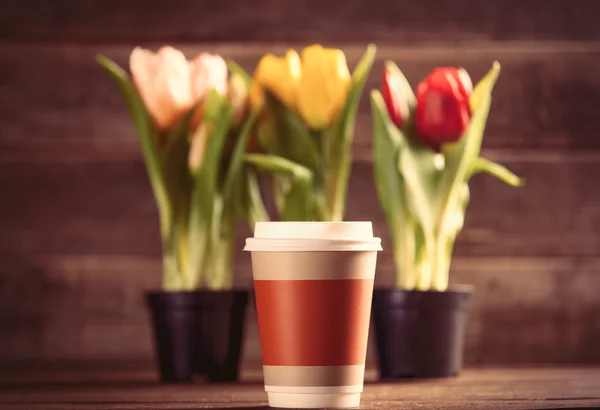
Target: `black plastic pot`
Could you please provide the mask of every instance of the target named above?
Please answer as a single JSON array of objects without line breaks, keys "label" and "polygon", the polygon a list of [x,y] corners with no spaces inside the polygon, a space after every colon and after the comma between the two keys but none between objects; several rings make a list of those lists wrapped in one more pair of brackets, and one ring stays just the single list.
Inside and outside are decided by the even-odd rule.
[{"label": "black plastic pot", "polygon": [[197,341],[195,361],[195,369],[197,374],[204,374],[210,382],[229,382],[238,380],[242,343],[244,335],[246,306],[249,298],[249,291],[225,291],[221,292],[203,291],[196,292],[196,311],[199,318],[200,326]]},{"label": "black plastic pot", "polygon": [[372,308],[381,379],[416,377],[423,378],[456,376],[462,369],[464,342],[472,287],[451,287],[445,292],[428,291],[427,292],[375,289]]},{"label": "black plastic pot", "polygon": [[191,382],[194,374],[194,365],[196,361],[197,343],[197,336],[200,326],[197,310],[197,295],[192,292],[155,292],[147,294],[147,302],[150,309],[155,338],[155,345],[161,379],[164,382]]}]

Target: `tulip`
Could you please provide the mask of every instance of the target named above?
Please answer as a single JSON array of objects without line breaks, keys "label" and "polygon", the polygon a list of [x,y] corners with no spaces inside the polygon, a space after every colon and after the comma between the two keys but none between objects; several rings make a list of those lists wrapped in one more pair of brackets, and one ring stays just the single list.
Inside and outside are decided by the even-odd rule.
[{"label": "tulip", "polygon": [[259,62],[254,75],[253,87],[250,93],[250,101],[252,106],[260,108],[264,103],[264,98],[263,89],[267,89],[272,93],[285,105],[291,109],[295,108],[298,90],[301,74],[301,67],[300,58],[295,50],[289,50],[285,57],[278,57],[270,53],[263,56]]},{"label": "tulip", "polygon": [[409,103],[406,96],[404,95],[401,80],[398,73],[393,72],[388,68],[386,68],[383,73],[381,85],[381,92],[389,114],[394,124],[399,128],[403,128],[409,118],[410,111],[409,107]]},{"label": "tulip", "polygon": [[305,48],[302,52],[302,74],[298,92],[297,111],[311,129],[322,129],[333,123],[344,107],[351,82],[351,78],[344,53],[338,49],[327,49],[319,45],[312,45]]},{"label": "tulip", "polygon": [[190,69],[188,62],[182,52],[169,46],[164,46],[156,53],[137,47],[132,52],[130,56],[130,68],[134,82],[142,100],[158,129],[163,130],[170,128],[190,109],[193,104]]},{"label": "tulip", "polygon": [[228,72],[226,63],[221,56],[206,53],[202,53],[190,61],[192,95],[194,104],[200,103],[189,124],[191,131],[195,130],[202,119],[204,110],[208,102],[204,99],[208,92],[214,89],[220,94],[224,95],[227,91],[227,82]]},{"label": "tulip", "polygon": [[469,76],[464,69],[459,69],[448,67],[435,69],[424,81],[419,84],[417,91],[416,127],[419,134],[427,144],[439,146],[440,143],[454,142],[460,139],[467,127],[471,117],[471,109],[469,103],[469,97],[472,92],[473,87]]},{"label": "tulip", "polygon": [[228,72],[226,63],[221,56],[207,53],[201,53],[190,62],[191,72],[191,78],[192,94],[194,102],[198,102],[212,89],[216,90],[219,94],[225,95],[227,88],[227,84]]}]

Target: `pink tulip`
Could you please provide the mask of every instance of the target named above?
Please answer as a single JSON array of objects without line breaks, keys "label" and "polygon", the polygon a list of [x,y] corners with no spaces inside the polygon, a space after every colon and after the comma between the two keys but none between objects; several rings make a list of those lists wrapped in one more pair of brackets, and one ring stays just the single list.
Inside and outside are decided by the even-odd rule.
[{"label": "pink tulip", "polygon": [[226,63],[221,56],[207,53],[202,53],[190,61],[192,94],[194,102],[200,101],[212,88],[222,95],[226,95],[227,85],[228,72]]},{"label": "pink tulip", "polygon": [[167,129],[174,125],[192,106],[194,101],[192,91],[190,66],[183,53],[169,46],[163,46],[157,53],[137,47],[132,52],[130,56],[130,68],[133,79],[141,98],[159,130]]}]

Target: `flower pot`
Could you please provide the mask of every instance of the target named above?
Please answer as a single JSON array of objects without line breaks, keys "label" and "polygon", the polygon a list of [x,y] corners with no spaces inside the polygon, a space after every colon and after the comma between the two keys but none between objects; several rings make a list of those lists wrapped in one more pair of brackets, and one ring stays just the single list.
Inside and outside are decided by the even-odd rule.
[{"label": "flower pot", "polygon": [[147,294],[147,302],[150,309],[155,338],[155,346],[161,379],[164,382],[191,382],[194,372],[195,355],[197,350],[195,346],[199,325],[196,309],[196,295],[192,292],[155,292]]},{"label": "flower pot", "polygon": [[195,293],[196,301],[196,311],[200,325],[196,348],[195,367],[197,374],[204,374],[210,382],[225,382],[236,381],[238,377],[242,344],[244,333],[246,307],[248,303],[249,291],[234,290],[232,291],[199,291]]},{"label": "flower pot", "polygon": [[430,291],[409,291],[376,289],[374,293],[373,306],[373,317],[381,378],[427,377],[452,377],[457,375],[462,368],[465,333],[468,319],[468,309],[472,291],[472,287],[453,287],[444,292]]}]

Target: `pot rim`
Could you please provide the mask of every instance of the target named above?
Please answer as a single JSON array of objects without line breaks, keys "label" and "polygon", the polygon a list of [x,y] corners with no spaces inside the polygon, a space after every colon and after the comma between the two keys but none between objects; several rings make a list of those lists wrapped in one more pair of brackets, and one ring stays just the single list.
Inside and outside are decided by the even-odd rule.
[{"label": "pot rim", "polygon": [[426,294],[450,294],[465,293],[472,294],[475,290],[475,286],[470,284],[454,284],[448,286],[448,289],[444,291],[430,290],[423,291],[414,289],[413,290],[409,290],[393,287],[374,287],[374,293],[403,293]]},{"label": "pot rim", "polygon": [[442,311],[450,309],[467,309],[469,305],[474,288],[474,286],[464,285],[463,286],[455,285],[444,291],[423,291],[413,290],[389,289],[375,289],[373,295],[373,300],[374,310],[399,309],[420,309]]}]

